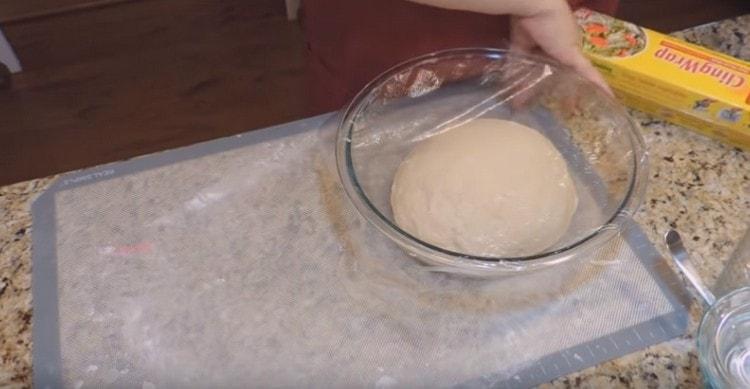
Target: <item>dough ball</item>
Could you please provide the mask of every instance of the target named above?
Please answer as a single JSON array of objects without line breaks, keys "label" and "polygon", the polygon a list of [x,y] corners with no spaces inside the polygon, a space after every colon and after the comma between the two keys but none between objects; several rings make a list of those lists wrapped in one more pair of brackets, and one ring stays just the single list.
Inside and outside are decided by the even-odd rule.
[{"label": "dough ball", "polygon": [[434,136],[418,144],[400,165],[395,175],[391,191],[391,205],[397,225],[417,238],[442,248],[466,254],[483,256],[512,257],[538,254],[558,241],[566,232],[578,203],[575,185],[570,177],[565,160],[552,143],[538,131],[515,122],[496,119],[477,119]]}]

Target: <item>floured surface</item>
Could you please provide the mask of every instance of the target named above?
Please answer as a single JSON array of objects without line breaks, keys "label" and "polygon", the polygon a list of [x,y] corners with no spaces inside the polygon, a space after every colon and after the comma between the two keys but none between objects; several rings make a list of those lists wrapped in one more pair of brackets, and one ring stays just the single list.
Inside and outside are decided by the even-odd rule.
[{"label": "floured surface", "polygon": [[[579,263],[530,276],[488,281],[469,280],[427,272],[357,216],[344,197],[333,168],[317,146],[318,134],[309,131],[118,177],[117,164],[108,179],[51,193],[56,213],[56,259],[62,379],[67,387],[129,386],[148,387],[253,385],[258,386],[445,386],[458,385],[487,386],[504,383],[514,386],[516,375],[546,357],[679,311],[632,250],[622,239],[599,251],[589,265]],[[628,352],[628,345],[615,349],[603,341],[612,356]],[[589,357],[571,352],[568,366],[582,366],[575,360]]]}]

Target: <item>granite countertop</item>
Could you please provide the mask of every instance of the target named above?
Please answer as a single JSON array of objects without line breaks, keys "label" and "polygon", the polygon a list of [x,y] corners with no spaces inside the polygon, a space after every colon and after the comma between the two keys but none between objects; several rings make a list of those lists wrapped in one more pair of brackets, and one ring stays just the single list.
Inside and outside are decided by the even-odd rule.
[{"label": "granite countertop", "polygon": [[[651,178],[643,206],[635,218],[661,253],[667,253],[661,237],[668,228],[676,228],[680,231],[702,277],[710,284],[715,281],[726,260],[745,231],[750,213],[750,154],[634,111],[635,119],[641,123],[651,157]],[[0,386],[30,387],[32,366],[31,357],[31,240],[32,222],[30,212],[31,202],[53,182],[54,176],[0,187],[0,280]],[[695,387],[700,385],[701,379],[694,342],[702,307],[692,304],[688,335],[674,339],[556,380],[546,387]],[[750,38],[750,14],[738,18],[696,27],[673,35],[750,61],[750,46],[744,42]]]}]

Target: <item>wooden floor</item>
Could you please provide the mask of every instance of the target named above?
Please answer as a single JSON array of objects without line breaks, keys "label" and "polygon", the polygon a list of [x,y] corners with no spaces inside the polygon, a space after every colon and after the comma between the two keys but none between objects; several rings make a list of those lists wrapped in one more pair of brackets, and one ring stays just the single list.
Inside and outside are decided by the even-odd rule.
[{"label": "wooden floor", "polygon": [[[0,185],[123,159],[297,119],[305,116],[303,40],[297,24],[286,20],[284,2],[280,0],[168,0],[132,1],[36,0],[26,2],[0,0],[0,25],[19,55],[25,71],[13,77],[11,89],[0,91]],[[646,26],[667,31],[750,12],[750,2],[744,0],[622,0],[620,16]],[[75,6],[80,4],[98,6],[88,9]]]},{"label": "wooden floor", "polygon": [[287,22],[283,0],[227,0],[221,1],[187,0],[155,0],[134,2],[9,25],[2,28],[16,50],[25,69],[13,79],[12,89],[0,92],[0,185],[126,158],[224,136],[304,117],[302,37],[297,25]]}]

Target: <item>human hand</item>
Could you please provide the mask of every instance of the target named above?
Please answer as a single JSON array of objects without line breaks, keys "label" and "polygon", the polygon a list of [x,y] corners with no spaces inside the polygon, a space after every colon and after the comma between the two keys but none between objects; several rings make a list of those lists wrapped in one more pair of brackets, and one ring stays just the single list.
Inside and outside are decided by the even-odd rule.
[{"label": "human hand", "polygon": [[511,16],[511,47],[522,52],[531,52],[537,48],[562,64],[572,68],[584,77],[602,88],[608,94],[612,95],[610,88],[599,73],[583,55],[581,51],[581,41],[576,23],[569,5],[566,0],[409,0],[419,3],[442,8],[460,10],[495,15],[507,14]]},{"label": "human hand", "polygon": [[581,53],[581,41],[574,17],[567,2],[563,0],[542,0],[535,2],[535,9],[527,14],[511,16],[511,48],[523,52],[532,52],[538,49],[563,64],[572,68],[585,78],[595,83],[611,96],[613,95],[611,90],[601,75]]}]

